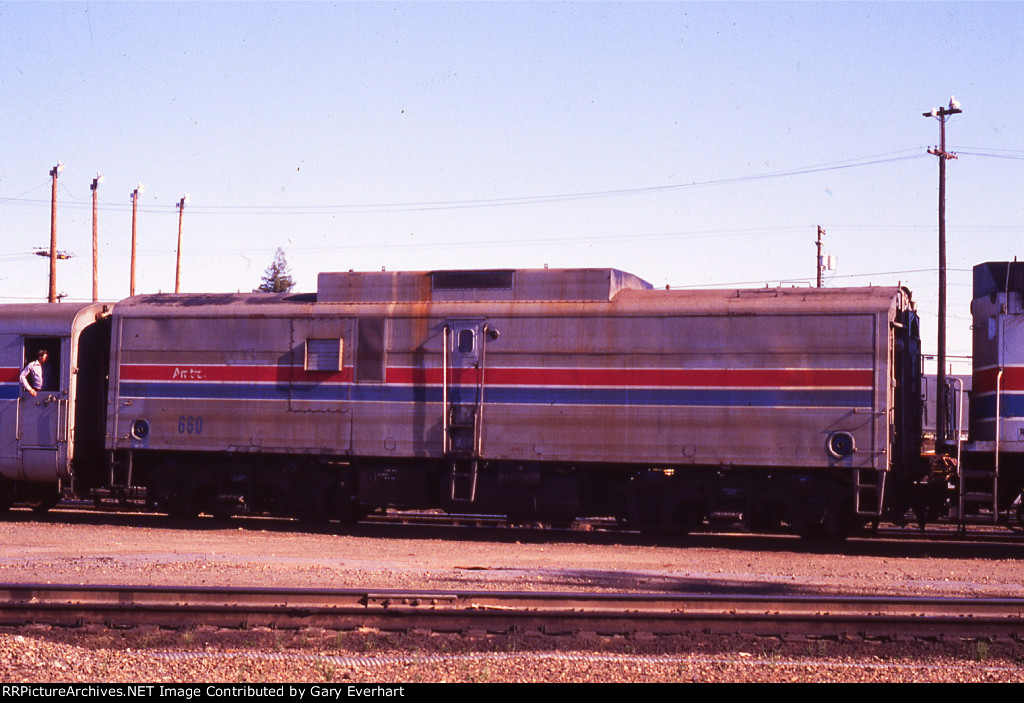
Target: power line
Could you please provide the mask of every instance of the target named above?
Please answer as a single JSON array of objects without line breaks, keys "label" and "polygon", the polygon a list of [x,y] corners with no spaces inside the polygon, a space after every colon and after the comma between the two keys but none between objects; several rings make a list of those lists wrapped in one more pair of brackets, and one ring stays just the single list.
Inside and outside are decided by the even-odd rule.
[{"label": "power line", "polygon": [[[712,179],[688,183],[597,191],[484,199],[319,205],[200,205],[191,207],[190,211],[202,214],[237,215],[241,214],[252,215],[351,214],[381,212],[404,212],[543,204],[605,198],[634,196],[670,192],[687,189],[718,186],[805,175],[814,173],[848,169],[922,158],[919,148],[792,169],[720,179]],[[32,204],[43,204],[49,201],[18,198],[0,198],[0,203],[13,202]],[[138,207],[143,212],[165,212],[172,206],[160,207]],[[115,210],[127,210],[131,206],[121,203],[107,203],[107,208]],[[88,207],[88,202],[68,202],[67,207]]]},{"label": "power line", "polygon": [[957,150],[957,155],[967,155],[1014,160],[1024,160],[1024,153],[1014,154],[1006,154],[988,153],[977,151],[961,150]]},{"label": "power line", "polygon": [[[670,289],[695,289],[742,286],[762,286],[781,281],[777,279],[771,279],[753,280],[734,282],[693,284],[681,285],[671,285]],[[876,277],[881,277],[921,273],[935,273],[936,268],[919,269],[834,275],[829,279]],[[784,282],[789,283],[801,282],[810,285],[814,283],[812,277],[795,277],[797,278],[780,279]],[[973,269],[962,269],[950,268],[946,271],[965,273],[971,273]]]},{"label": "power line", "polygon": [[1024,150],[1016,149],[1010,149],[989,147],[969,146],[951,146],[950,149],[955,149],[959,152],[965,150],[974,150],[983,154],[996,153],[1015,154],[1020,156],[1024,156]]},{"label": "power line", "polygon": [[[517,246],[533,244],[596,244],[632,241],[699,239],[734,237],[765,237],[801,236],[807,225],[792,226],[691,230],[685,231],[597,235],[585,235],[566,237],[517,237],[494,239],[473,239],[473,247]],[[442,249],[467,246],[464,240],[432,241],[412,241],[404,240],[391,243],[342,243],[330,246],[320,245],[313,247],[289,247],[290,254],[319,253],[334,251],[354,252],[398,249],[402,250],[419,249]],[[234,254],[244,251],[234,247],[198,247],[190,250],[188,256],[223,254]],[[924,227],[908,226],[897,226],[889,228],[880,228],[886,231],[906,230],[911,231],[928,229]],[[152,249],[146,250],[147,255],[173,253],[165,248],[158,251]]]}]

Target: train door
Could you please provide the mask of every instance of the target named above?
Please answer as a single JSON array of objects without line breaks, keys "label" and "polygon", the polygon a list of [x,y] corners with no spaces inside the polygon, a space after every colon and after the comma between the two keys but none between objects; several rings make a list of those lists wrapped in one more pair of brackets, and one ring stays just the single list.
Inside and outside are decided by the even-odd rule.
[{"label": "train door", "polygon": [[288,408],[291,413],[298,413],[287,429],[301,428],[301,444],[335,454],[344,454],[350,450],[352,438],[352,418],[350,406],[350,396],[352,375],[351,346],[353,324],[351,320],[328,317],[295,318],[291,321],[292,345],[292,361],[290,370]]},{"label": "train door", "polygon": [[18,429],[17,437],[22,459],[22,480],[32,482],[51,482],[63,473],[59,468],[65,463],[60,455],[62,446],[66,452],[66,438],[61,436],[61,429],[66,425],[63,421],[67,406],[66,394],[62,392],[63,384],[62,337],[24,337],[23,342],[23,368],[38,361],[41,353],[45,352],[45,356],[37,368],[42,378],[30,373],[30,384],[40,386],[33,397],[19,382]]},{"label": "train door", "polygon": [[482,321],[455,320],[447,322],[444,328],[444,403],[445,409],[443,438],[445,455],[450,467],[450,498],[456,502],[471,502],[475,499],[481,432],[484,385],[484,351],[483,336],[487,327]]}]

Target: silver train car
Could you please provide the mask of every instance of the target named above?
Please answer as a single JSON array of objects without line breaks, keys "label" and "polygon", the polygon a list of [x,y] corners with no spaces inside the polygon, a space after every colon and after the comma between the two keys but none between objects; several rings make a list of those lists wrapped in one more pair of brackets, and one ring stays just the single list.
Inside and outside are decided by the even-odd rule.
[{"label": "silver train car", "polygon": [[[377,508],[438,508],[558,522],[581,516],[614,516],[628,527],[685,532],[719,524],[842,536],[883,519],[900,520],[928,484],[930,471],[920,452],[920,347],[917,316],[908,291],[898,288],[659,291],[633,275],[612,269],[546,270],[321,273],[316,294],[141,295],[116,303],[111,314],[104,443],[107,465],[84,462],[67,470],[79,495],[98,490],[143,491],[151,506],[171,513],[267,513],[352,521]],[[6,379],[20,362],[25,341],[15,335]],[[17,471],[2,470],[5,478],[19,482]]]},{"label": "silver train car", "polygon": [[1018,529],[1024,528],[1024,503],[1021,498],[1024,487],[1024,262],[987,262],[974,267],[972,304],[973,338],[973,366],[969,437],[968,442],[959,449],[963,465],[958,473],[957,510],[963,516],[978,515],[990,522],[1006,522]]},{"label": "silver train car", "polygon": [[[101,473],[107,462],[104,440],[106,393],[105,379],[109,356],[109,307],[97,304],[18,304],[0,306],[0,511],[6,511],[14,501],[23,501],[38,511],[46,511],[60,500],[64,487],[70,486],[76,466],[88,475]],[[42,350],[48,354],[42,386],[34,396],[24,389],[20,380],[21,371]]]}]

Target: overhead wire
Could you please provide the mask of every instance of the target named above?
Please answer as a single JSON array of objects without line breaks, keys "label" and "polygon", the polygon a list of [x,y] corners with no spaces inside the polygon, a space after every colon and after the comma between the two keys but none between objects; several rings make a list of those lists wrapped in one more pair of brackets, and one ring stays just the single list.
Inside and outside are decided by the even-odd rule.
[{"label": "overhead wire", "polygon": [[[382,202],[318,205],[211,205],[193,204],[189,209],[191,214],[248,215],[297,215],[356,214],[378,212],[405,212],[541,204],[662,193],[694,188],[718,186],[841,170],[928,157],[922,146],[898,151],[771,172],[692,182],[607,190],[477,199],[433,201]],[[1024,159],[1024,152],[1017,150],[964,147],[957,150],[958,154],[1018,160]],[[42,183],[17,196],[0,198],[0,203],[15,203],[44,206],[50,204],[50,200],[24,197],[48,184]],[[91,207],[90,199],[76,197],[64,182],[59,184],[72,200],[63,202],[63,207]],[[173,211],[176,202],[165,206],[139,205],[138,211],[151,213]],[[132,204],[115,202],[101,198],[105,210],[130,210]]]},{"label": "overhead wire", "polygon": [[[353,214],[377,212],[404,212],[542,204],[594,199],[643,195],[772,179],[854,168],[921,158],[927,155],[917,148],[766,173],[683,183],[584,192],[460,200],[318,205],[207,205],[193,204],[189,209],[192,214],[250,215]],[[18,202],[49,206],[49,199],[27,199],[20,196],[13,198],[0,198],[0,202]],[[143,212],[164,212],[175,206],[171,204],[160,207],[141,205],[137,209]],[[105,209],[120,210],[132,209],[132,205],[127,203],[115,203],[104,200]],[[67,207],[92,207],[89,200],[77,198],[63,204]],[[64,190],[74,197],[63,182]]]},{"label": "overhead wire", "polygon": [[[691,188],[724,185],[860,167],[927,157],[923,147],[772,172],[686,183],[612,190],[489,199],[336,205],[290,205],[286,206],[232,205],[191,205],[189,214],[256,215],[332,214],[369,212],[400,212],[563,202],[586,199],[648,194]],[[642,234],[568,237],[560,238],[541,237],[515,240],[515,244],[588,242],[593,243],[605,241],[672,239],[714,236],[762,236],[773,233],[777,234],[802,232],[807,225],[789,227],[704,230]],[[463,246],[464,242],[403,242],[351,245],[325,248],[352,251],[422,248],[444,248]],[[0,204],[50,205],[50,199],[31,199],[23,197],[50,184],[47,180],[12,198],[0,197]],[[849,225],[849,230],[915,230],[921,227],[914,225]],[[91,207],[91,198],[78,200],[65,183],[60,182],[62,189],[72,200],[63,202],[61,207],[84,208]],[[158,207],[141,205],[137,210],[150,213],[164,213],[176,211],[171,205]],[[131,210],[132,204],[116,203],[100,198],[105,210]],[[474,246],[498,246],[510,244],[509,239],[475,240]],[[187,255],[218,253],[235,250],[208,248],[191,250]],[[0,261],[28,261],[32,255],[20,254],[0,257]],[[979,229],[1019,231],[1022,226],[983,226]],[[1024,154],[1013,150],[993,150],[1007,152],[1005,158],[1019,158],[1016,154]],[[324,251],[324,247],[307,248],[295,252]],[[883,274],[852,274],[856,276]]]},{"label": "overhead wire", "polygon": [[953,153],[957,155],[962,155],[962,154],[992,158],[997,158],[1013,160],[1024,160],[1024,153],[1012,154],[1000,154],[966,150],[959,150]]},{"label": "overhead wire", "polygon": [[[745,286],[761,286],[781,282],[785,283],[810,282],[814,280],[813,276],[799,276],[794,278],[778,279],[779,278],[731,282],[676,285],[670,285],[671,289],[687,290],[692,289]],[[851,274],[833,274],[829,279],[875,277],[881,277],[922,273],[937,273],[937,267],[930,268]],[[972,269],[952,268],[947,268],[947,272],[969,273]]]}]

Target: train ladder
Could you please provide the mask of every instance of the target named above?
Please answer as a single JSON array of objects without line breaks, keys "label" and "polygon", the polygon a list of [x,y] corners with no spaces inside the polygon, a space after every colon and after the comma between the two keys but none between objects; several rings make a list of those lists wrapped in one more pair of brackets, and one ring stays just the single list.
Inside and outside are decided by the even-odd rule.
[{"label": "train ladder", "polygon": [[480,412],[476,404],[450,405],[448,427],[449,437],[448,448],[450,488],[450,497],[453,502],[470,503],[475,502],[478,470],[477,438]]},{"label": "train ladder", "polygon": [[[450,499],[456,503],[470,503],[475,502],[478,476],[483,408],[485,353],[484,341],[488,328],[486,324],[481,324],[473,331],[478,343],[473,347],[477,356],[471,366],[460,366],[474,370],[475,386],[471,391],[471,398],[466,398],[468,388],[463,384],[455,394],[455,365],[448,353],[453,353],[454,331],[446,324],[443,331],[443,431],[444,452],[449,462]],[[465,357],[461,362],[466,363]]]},{"label": "train ladder", "polygon": [[[992,467],[985,466],[978,468],[965,469],[962,465],[958,465],[959,479],[958,512],[959,530],[961,534],[965,532],[968,519],[972,522],[995,524],[999,522],[998,493],[1001,429],[1001,383],[1004,369],[999,368],[996,378],[995,437]],[[959,455],[959,435],[958,437],[958,457]]]},{"label": "train ladder", "polygon": [[475,502],[478,471],[478,461],[474,458],[459,458],[453,457],[450,462],[450,497],[453,503],[470,503]]},{"label": "train ladder", "polygon": [[133,453],[129,450],[124,459],[115,453],[111,453],[109,464],[109,474],[108,487],[115,489],[129,489],[133,483]]},{"label": "train ladder", "polygon": [[884,496],[886,473],[872,469],[856,469],[854,477],[855,483],[855,514],[862,516],[877,517],[881,515]]},{"label": "train ladder", "polygon": [[967,522],[980,523],[997,523],[999,519],[998,500],[998,471],[996,466],[966,469],[961,467],[959,473],[958,519],[962,531]]}]

